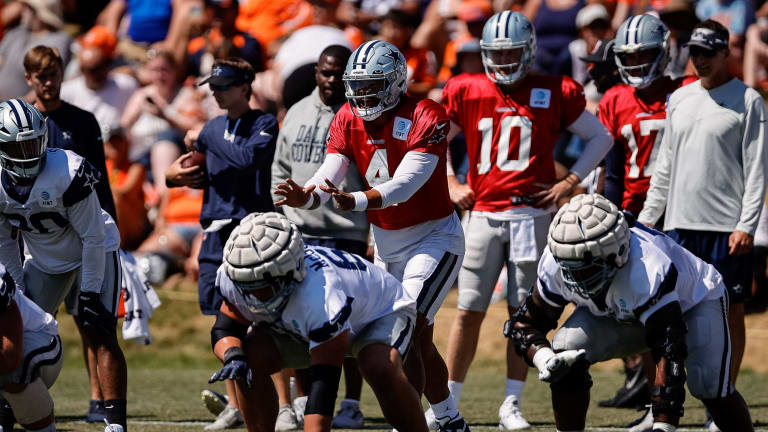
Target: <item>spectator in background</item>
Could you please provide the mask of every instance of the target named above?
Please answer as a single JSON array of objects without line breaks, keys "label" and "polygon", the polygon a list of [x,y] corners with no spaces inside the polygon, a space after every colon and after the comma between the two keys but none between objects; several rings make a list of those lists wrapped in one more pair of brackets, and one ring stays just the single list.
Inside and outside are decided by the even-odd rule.
[{"label": "spectator in background", "polygon": [[[227,114],[208,121],[201,130],[190,130],[185,138],[187,150],[196,150],[206,155],[205,169],[197,166],[182,169],[182,162],[190,157],[190,153],[184,154],[173,162],[166,171],[166,182],[169,187],[186,186],[205,189],[200,219],[204,234],[199,256],[199,277],[198,284],[200,308],[204,315],[216,315],[222,303],[222,297],[215,287],[216,271],[221,264],[223,247],[231,232],[245,216],[251,213],[271,211],[273,207],[270,191],[270,168],[274,155],[278,129],[278,123],[274,116],[250,108],[251,88],[255,73],[248,62],[238,57],[215,61],[211,75],[200,84],[208,84],[221,108],[227,110]],[[215,430],[233,427],[242,423],[242,418],[236,406],[237,402],[233,382],[226,381],[229,404],[213,424],[206,426],[206,430]]]},{"label": "spectator in background", "polygon": [[614,39],[604,39],[599,41],[589,55],[580,58],[587,66],[587,72],[590,79],[584,87],[585,95],[587,102],[586,109],[594,115],[598,115],[598,105],[604,93],[614,86],[620,83],[621,80],[615,60],[615,56],[613,51]]},{"label": "spectator in background", "polygon": [[90,112],[96,117],[103,131],[114,130],[120,127],[121,116],[129,100],[139,87],[134,78],[127,74],[110,72],[114,60],[117,41],[117,37],[103,26],[93,26],[80,41],[80,50],[77,55],[82,75],[64,82],[61,88],[61,99]]},{"label": "spectator in background", "polygon": [[121,126],[125,128],[132,144],[130,155],[130,159],[141,161],[150,171],[152,182],[160,195],[165,189],[164,171],[181,153],[184,147],[184,134],[205,120],[205,116],[200,107],[202,96],[195,88],[181,86],[181,73],[171,54],[166,51],[150,50],[147,54],[147,61],[144,67],[149,71],[150,83],[135,92],[128,102],[121,118]]},{"label": "spectator in background", "polygon": [[[478,44],[478,54],[479,52],[479,40],[482,35],[482,29],[487,19],[492,15],[493,11],[491,4],[489,0],[465,0],[460,3],[457,10],[458,26],[457,31],[458,35],[447,43],[443,56],[442,67],[439,72],[438,77],[438,82],[441,86],[452,76],[456,75],[454,68],[458,61],[457,57],[458,47],[466,41],[475,40]],[[478,73],[482,73],[482,64]]]},{"label": "spectator in background", "polygon": [[571,57],[568,47],[570,43],[578,37],[578,29],[576,25],[576,17],[578,13],[585,5],[585,0],[530,0],[525,3],[522,13],[532,21],[536,29],[537,47],[535,62],[535,67],[538,71],[550,74],[569,75],[571,71]]},{"label": "spectator in background", "polygon": [[130,251],[135,250],[144,238],[149,226],[144,201],[143,184],[145,180],[146,170],[142,164],[129,160],[129,153],[130,143],[121,127],[104,129],[104,151],[109,184],[115,204],[117,214],[120,220],[120,248]]},{"label": "spectator in background", "polygon": [[[323,163],[326,153],[326,141],[330,125],[335,114],[346,101],[342,77],[351,51],[342,45],[332,45],[322,51],[315,69],[315,81],[317,85],[310,95],[293,105],[284,118],[278,139],[275,158],[272,165],[272,192],[288,177],[300,184],[306,183]],[[329,200],[322,209],[313,211],[289,207],[282,207],[284,214],[301,230],[305,244],[335,248],[361,256],[366,256],[369,227],[365,212],[349,212],[340,210]],[[355,359],[347,358],[344,363],[346,396],[331,426],[338,428],[359,429],[363,424],[363,417],[359,407],[360,394],[362,383]],[[349,190],[360,190],[364,187],[357,169],[349,169],[340,187]],[[291,425],[289,407],[281,407],[277,429]],[[293,429],[298,425],[294,420]]]},{"label": "spectator in background", "polygon": [[379,35],[375,38],[392,43],[401,51],[406,58],[409,84],[408,93],[418,98],[426,97],[427,93],[435,86],[437,79],[437,67],[433,54],[426,50],[411,47],[410,42],[419,21],[418,16],[401,9],[390,9],[380,20]]},{"label": "spectator in background", "polygon": [[0,42],[0,93],[0,101],[23,96],[31,90],[24,77],[24,66],[22,61],[26,52],[35,46],[42,45],[53,47],[57,49],[63,65],[69,63],[71,37],[60,28],[64,25],[61,4],[59,0],[19,0],[25,5],[21,24],[7,32]]},{"label": "spectator in background", "polygon": [[748,27],[756,22],[755,7],[753,0],[698,0],[695,9],[696,16],[701,20],[711,19],[725,26],[729,31],[729,54],[727,58],[731,74],[737,77],[743,76],[743,69],[745,37]]},{"label": "spectator in background", "polygon": [[735,384],[745,348],[744,303],[749,298],[752,281],[753,240],[766,190],[766,104],[758,93],[730,74],[727,67],[729,31],[717,21],[706,20],[695,27],[688,45],[691,57],[700,80],[676,90],[667,102],[665,130],[649,190],[638,221],[649,226],[655,225],[664,213],[664,230],[679,244],[715,267],[722,276],[728,293],[728,325],[732,341],[730,364],[730,383]]},{"label": "spectator in background", "polygon": [[659,17],[669,29],[670,35],[668,43],[669,47],[669,61],[665,73],[672,78],[675,79],[685,75],[693,75],[693,71],[689,66],[689,54],[686,44],[690,38],[693,28],[699,21],[694,12],[693,0],[669,0],[663,9],[659,10]]},{"label": "spectator in background", "polygon": [[[57,49],[44,46],[37,46],[28,51],[23,59],[26,81],[34,93],[34,106],[47,117],[47,127],[48,147],[60,148],[73,151],[81,156],[95,168],[99,174],[99,179],[94,188],[97,194],[101,207],[111,215],[118,223],[115,206],[108,181],[101,130],[95,117],[90,113],[61,100],[60,93],[64,65]],[[73,318],[80,332],[84,348],[84,356],[89,375],[91,390],[91,397],[87,421],[102,421],[105,415],[104,398],[100,387],[96,369],[97,359],[95,348],[84,336],[83,325],[78,317]]]},{"label": "spectator in background", "polygon": [[583,85],[587,82],[588,78],[587,65],[581,58],[593,51],[600,40],[609,38],[613,36],[610,25],[610,16],[605,7],[601,4],[597,3],[595,4],[590,4],[581,9],[576,16],[576,25],[579,30],[579,38],[573,41],[569,45],[569,49],[572,60],[572,78]]}]

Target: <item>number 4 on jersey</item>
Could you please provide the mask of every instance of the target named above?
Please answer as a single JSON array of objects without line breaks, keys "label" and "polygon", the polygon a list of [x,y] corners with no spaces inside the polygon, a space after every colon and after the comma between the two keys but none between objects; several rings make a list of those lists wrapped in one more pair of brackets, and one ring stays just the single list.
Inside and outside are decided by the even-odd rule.
[{"label": "number 4 on jersey", "polygon": [[371,188],[386,182],[391,179],[389,172],[386,149],[376,149],[367,168],[365,177],[367,182]]}]

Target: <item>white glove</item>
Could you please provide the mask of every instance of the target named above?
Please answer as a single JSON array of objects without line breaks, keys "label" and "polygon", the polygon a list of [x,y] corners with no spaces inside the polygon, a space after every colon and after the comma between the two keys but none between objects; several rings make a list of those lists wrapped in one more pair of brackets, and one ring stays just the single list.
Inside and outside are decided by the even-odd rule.
[{"label": "white glove", "polygon": [[551,348],[540,348],[533,357],[533,362],[539,371],[539,380],[552,383],[556,382],[567,374],[572,364],[585,357],[586,352],[584,349],[576,350],[571,350],[555,353]]}]

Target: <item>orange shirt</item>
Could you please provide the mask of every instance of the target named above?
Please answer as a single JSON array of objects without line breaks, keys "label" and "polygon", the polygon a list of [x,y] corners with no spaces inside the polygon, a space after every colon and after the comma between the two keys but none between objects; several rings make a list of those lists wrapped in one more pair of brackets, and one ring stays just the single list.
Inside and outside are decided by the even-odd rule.
[{"label": "orange shirt", "polygon": [[165,222],[170,225],[176,223],[199,223],[200,216],[203,202],[203,191],[186,187],[169,188],[168,191],[170,195],[168,204],[165,209],[164,214]]},{"label": "orange shirt", "polygon": [[[136,246],[142,239],[147,222],[147,218],[144,203],[144,194],[142,186],[143,181],[139,181],[135,187],[123,194],[117,195],[113,193],[118,221],[121,240],[121,247],[131,249]],[[125,181],[131,166],[130,162],[118,167],[115,165],[114,160],[106,159],[106,167],[110,185],[113,190],[123,185]]]}]

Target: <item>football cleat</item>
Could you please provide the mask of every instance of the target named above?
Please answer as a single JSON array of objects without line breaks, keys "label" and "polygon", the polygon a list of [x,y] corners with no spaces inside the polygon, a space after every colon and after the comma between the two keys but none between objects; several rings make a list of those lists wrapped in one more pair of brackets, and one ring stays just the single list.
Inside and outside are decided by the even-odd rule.
[{"label": "football cleat", "polygon": [[225,409],[229,401],[227,396],[209,389],[204,389],[201,393],[201,398],[208,411],[217,417]]},{"label": "football cleat", "polygon": [[506,397],[499,409],[499,429],[506,430],[519,430],[530,429],[531,425],[524,419],[521,412],[519,402],[515,396],[510,395]]},{"label": "football cleat", "polygon": [[651,432],[653,428],[653,424],[654,420],[653,416],[652,411],[649,407],[643,416],[626,426],[630,427],[629,432]]},{"label": "football cleat", "polygon": [[470,432],[470,428],[461,415],[459,414],[444,425],[438,424],[438,432]]},{"label": "football cleat", "polygon": [[125,431],[122,425],[118,424],[111,424],[105,419],[104,418],[104,422],[106,425],[104,432],[125,432]]},{"label": "football cleat", "polygon": [[85,423],[98,423],[103,422],[106,418],[106,414],[104,405],[104,401],[100,400],[90,400],[89,407],[89,411],[86,418]]},{"label": "football cleat", "polygon": [[296,418],[300,425],[303,425],[304,421],[304,414],[308,398],[308,396],[298,397],[292,402],[293,408]]},{"label": "football cleat", "polygon": [[296,416],[292,407],[290,404],[285,404],[280,406],[275,426],[275,431],[280,432],[292,430],[295,430],[299,428],[299,423],[296,418]]},{"label": "football cleat", "polygon": [[343,429],[361,429],[364,423],[364,417],[360,409],[359,404],[349,403],[342,401],[340,407],[332,421],[332,427]]},{"label": "football cleat", "polygon": [[438,430],[438,423],[435,415],[434,412],[430,406],[425,412],[425,419],[429,430]]},{"label": "football cleat", "polygon": [[244,424],[241,412],[237,409],[230,405],[227,405],[225,409],[220,413],[214,422],[204,427],[204,430],[218,430],[231,429],[240,427]]},{"label": "football cleat", "polygon": [[635,409],[643,407],[650,403],[650,398],[648,392],[648,381],[643,372],[642,363],[632,368],[625,368],[626,379],[624,385],[618,390],[613,398],[598,402],[598,406],[602,407],[623,408],[631,408]]}]

